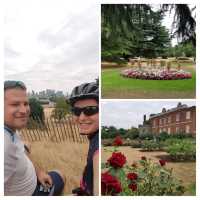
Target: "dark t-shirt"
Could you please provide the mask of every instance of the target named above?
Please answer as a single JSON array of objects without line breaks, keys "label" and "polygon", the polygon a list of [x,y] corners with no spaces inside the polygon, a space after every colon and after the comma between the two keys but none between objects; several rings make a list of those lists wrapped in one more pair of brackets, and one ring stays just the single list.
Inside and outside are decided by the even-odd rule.
[{"label": "dark t-shirt", "polygon": [[83,175],[83,183],[84,189],[89,195],[93,195],[93,157],[96,151],[97,152],[99,149],[99,130],[98,130],[90,137],[89,138],[90,143],[89,144],[89,148],[87,158],[87,162]]}]

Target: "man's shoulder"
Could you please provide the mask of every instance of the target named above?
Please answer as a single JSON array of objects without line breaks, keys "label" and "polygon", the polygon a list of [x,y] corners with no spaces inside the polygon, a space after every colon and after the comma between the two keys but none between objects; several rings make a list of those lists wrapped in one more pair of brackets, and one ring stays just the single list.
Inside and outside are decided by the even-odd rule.
[{"label": "man's shoulder", "polygon": [[12,137],[9,132],[5,129],[4,130],[4,147],[6,147],[10,145],[12,145],[13,141],[12,142]]},{"label": "man's shoulder", "polygon": [[16,154],[17,148],[13,140],[12,141],[12,136],[10,134],[7,130],[4,130],[4,134],[5,132],[4,137],[4,157],[7,158],[8,156],[12,156],[12,157]]}]

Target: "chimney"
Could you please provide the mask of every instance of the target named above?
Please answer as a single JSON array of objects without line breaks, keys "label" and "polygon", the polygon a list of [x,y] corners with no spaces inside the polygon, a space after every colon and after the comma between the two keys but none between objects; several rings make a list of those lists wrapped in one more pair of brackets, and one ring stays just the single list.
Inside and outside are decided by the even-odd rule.
[{"label": "chimney", "polygon": [[143,120],[145,124],[146,121],[146,115],[144,115]]}]

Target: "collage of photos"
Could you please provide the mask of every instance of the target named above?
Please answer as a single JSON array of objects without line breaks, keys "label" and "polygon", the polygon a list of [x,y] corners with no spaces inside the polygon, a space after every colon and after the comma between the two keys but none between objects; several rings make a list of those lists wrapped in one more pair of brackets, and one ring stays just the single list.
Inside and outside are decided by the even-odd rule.
[{"label": "collage of photos", "polygon": [[[196,5],[182,4],[101,4],[101,11],[101,91],[102,95],[101,134],[101,195],[126,196],[196,196],[196,64]],[[192,99],[187,102],[183,99]]]},{"label": "collage of photos", "polygon": [[5,4],[4,26],[5,30],[4,52],[4,133],[2,137],[4,148],[3,170],[0,170],[4,177],[2,181],[4,186],[1,196],[34,196],[80,196],[115,196],[196,196],[196,108],[197,104],[196,89],[196,22],[197,4],[166,4],[102,3],[89,0],[83,3],[79,0],[69,1],[63,0],[55,1],[24,0],[14,1],[8,0]]}]

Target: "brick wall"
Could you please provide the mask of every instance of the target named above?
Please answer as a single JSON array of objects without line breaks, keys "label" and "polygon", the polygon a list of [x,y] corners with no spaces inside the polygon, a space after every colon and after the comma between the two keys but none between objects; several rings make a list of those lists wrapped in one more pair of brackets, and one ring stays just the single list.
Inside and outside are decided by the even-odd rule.
[{"label": "brick wall", "polygon": [[190,107],[188,107],[177,109],[178,110],[162,113],[160,115],[156,115],[152,117],[151,116],[149,120],[151,125],[151,130],[154,134],[158,134],[161,132],[167,132],[168,134],[181,133],[179,132],[186,133],[190,133],[194,135],[195,137],[196,133],[196,107],[194,106]]}]

